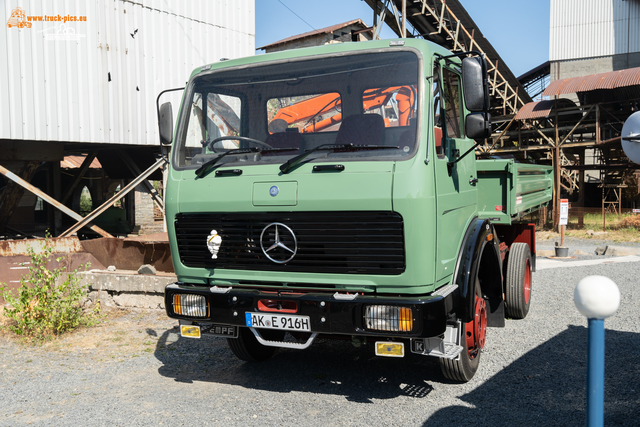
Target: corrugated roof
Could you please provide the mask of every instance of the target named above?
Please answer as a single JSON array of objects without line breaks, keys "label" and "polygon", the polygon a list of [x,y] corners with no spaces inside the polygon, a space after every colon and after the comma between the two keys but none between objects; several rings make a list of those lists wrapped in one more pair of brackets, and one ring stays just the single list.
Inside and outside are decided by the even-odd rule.
[{"label": "corrugated roof", "polygon": [[[66,169],[80,168],[86,157],[86,155],[80,155],[78,156],[65,156],[63,160],[60,163],[60,167]],[[91,163],[89,167],[93,169],[98,169],[102,168],[102,166],[96,157]]]},{"label": "corrugated roof", "polygon": [[640,67],[628,69],[577,77],[554,81],[543,91],[543,96],[555,96],[568,93],[586,92],[601,89],[612,89],[631,86],[640,85]]},{"label": "corrugated roof", "polygon": [[532,119],[539,118],[543,118],[548,116],[550,112],[554,105],[555,101],[553,100],[544,100],[542,101],[526,103],[518,112],[515,117],[516,120]]},{"label": "corrugated roof", "polygon": [[321,34],[327,34],[348,26],[356,24],[360,24],[364,28],[368,28],[361,19],[356,19],[350,21],[315,30],[286,38],[264,46],[255,49],[265,49],[296,40]]}]

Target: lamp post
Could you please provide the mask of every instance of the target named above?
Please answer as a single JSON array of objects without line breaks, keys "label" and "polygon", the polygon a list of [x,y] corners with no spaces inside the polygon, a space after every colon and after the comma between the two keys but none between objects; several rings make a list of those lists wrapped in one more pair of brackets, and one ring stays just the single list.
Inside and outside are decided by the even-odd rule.
[{"label": "lamp post", "polygon": [[605,344],[604,337],[604,319],[614,314],[620,306],[620,293],[616,284],[609,278],[602,276],[589,276],[582,279],[574,289],[574,302],[579,312],[588,318],[588,363],[587,386],[587,427],[604,426],[604,369],[605,365],[604,356],[604,348]]}]

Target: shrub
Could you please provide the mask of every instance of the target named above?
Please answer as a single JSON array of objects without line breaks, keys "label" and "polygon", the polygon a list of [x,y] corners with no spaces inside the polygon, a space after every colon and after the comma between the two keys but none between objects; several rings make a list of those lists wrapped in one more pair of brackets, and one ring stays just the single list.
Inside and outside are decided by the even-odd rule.
[{"label": "shrub", "polygon": [[[77,269],[67,274],[64,279],[65,268],[61,267],[51,270],[47,269],[47,263],[51,257],[54,249],[48,234],[41,253],[35,253],[34,248],[28,247],[27,252],[31,259],[27,275],[22,277],[17,297],[4,284],[0,284],[0,292],[5,301],[9,306],[4,308],[4,315],[14,322],[7,327],[13,332],[30,340],[43,341],[65,332],[70,331],[81,325],[87,325],[96,324],[99,306],[93,312],[85,313],[82,308],[81,303],[86,296],[87,286],[80,286]],[[58,263],[63,258],[57,258]],[[84,264],[81,268],[89,266]]]},{"label": "shrub", "polygon": [[621,227],[625,228],[629,228],[631,227],[635,228],[640,229],[640,215],[631,215],[622,219],[621,224],[620,222]]}]

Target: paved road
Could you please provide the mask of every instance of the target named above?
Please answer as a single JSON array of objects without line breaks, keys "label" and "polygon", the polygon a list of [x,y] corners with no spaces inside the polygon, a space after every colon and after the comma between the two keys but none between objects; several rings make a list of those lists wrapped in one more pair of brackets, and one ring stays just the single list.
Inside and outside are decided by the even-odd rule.
[{"label": "paved road", "polygon": [[35,349],[0,340],[0,426],[34,425],[38,426],[239,425],[480,425],[507,426],[552,425],[569,426],[585,424],[586,340],[586,320],[575,310],[572,299],[574,285],[584,276],[597,274],[611,277],[620,287],[623,303],[618,313],[606,321],[606,425],[636,425],[640,398],[640,263],[636,258],[625,262],[579,265],[574,258],[559,268],[540,268],[534,276],[533,306],[526,320],[507,320],[506,328],[490,330],[478,374],[469,384],[449,384],[440,374],[436,360],[413,355],[401,360],[372,357],[372,345],[356,348],[348,342],[318,342],[305,351],[281,350],[272,360],[259,364],[246,364],[235,359],[223,339],[212,338],[206,342],[181,338],[163,313],[133,313],[67,339]]}]

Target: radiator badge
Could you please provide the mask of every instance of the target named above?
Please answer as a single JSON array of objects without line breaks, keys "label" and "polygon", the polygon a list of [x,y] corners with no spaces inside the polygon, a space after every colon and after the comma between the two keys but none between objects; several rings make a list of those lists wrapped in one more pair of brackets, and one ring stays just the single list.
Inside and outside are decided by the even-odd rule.
[{"label": "radiator badge", "polygon": [[222,241],[221,235],[218,235],[216,230],[212,230],[207,238],[207,246],[212,255],[212,259],[217,259],[217,255],[219,251]]},{"label": "radiator badge", "polygon": [[297,252],[297,239],[292,229],[281,223],[272,223],[263,228],[260,238],[260,242],[261,248],[265,256],[274,263],[284,264],[293,259]]}]

